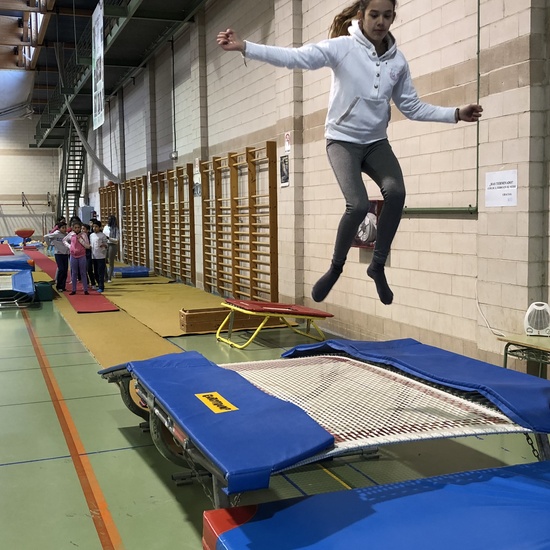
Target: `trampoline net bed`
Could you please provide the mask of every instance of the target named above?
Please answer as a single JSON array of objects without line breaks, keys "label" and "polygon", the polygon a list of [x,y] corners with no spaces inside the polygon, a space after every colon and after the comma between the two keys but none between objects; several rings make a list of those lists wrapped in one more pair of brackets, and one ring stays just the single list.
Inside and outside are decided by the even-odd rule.
[{"label": "trampoline net bed", "polygon": [[219,366],[235,371],[262,390],[280,399],[289,401],[298,406],[335,437],[335,447],[296,464],[293,467],[386,444],[442,438],[531,431],[512,421],[480,394],[438,387],[391,370],[388,366],[371,364],[345,356],[331,355],[319,355],[300,358],[226,364]]}]

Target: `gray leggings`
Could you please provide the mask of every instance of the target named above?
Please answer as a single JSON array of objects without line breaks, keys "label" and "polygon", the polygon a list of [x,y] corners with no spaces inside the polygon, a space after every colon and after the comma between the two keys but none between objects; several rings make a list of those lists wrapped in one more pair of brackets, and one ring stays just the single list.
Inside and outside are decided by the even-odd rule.
[{"label": "gray leggings", "polygon": [[327,155],[346,202],[346,209],[338,228],[332,263],[336,266],[343,266],[350,248],[359,226],[369,211],[369,202],[365,185],[361,173],[367,174],[380,188],[384,201],[382,211],[378,220],[377,235],[373,257],[374,262],[384,265],[400,222],[406,195],[403,176],[399,163],[392,150],[388,140],[384,139],[370,144],[364,145],[332,140],[327,140]]},{"label": "gray leggings", "polygon": [[107,261],[108,259],[107,279],[110,280],[113,278],[114,273],[114,269],[115,259],[117,255],[118,249],[118,244],[109,243],[108,248]]}]

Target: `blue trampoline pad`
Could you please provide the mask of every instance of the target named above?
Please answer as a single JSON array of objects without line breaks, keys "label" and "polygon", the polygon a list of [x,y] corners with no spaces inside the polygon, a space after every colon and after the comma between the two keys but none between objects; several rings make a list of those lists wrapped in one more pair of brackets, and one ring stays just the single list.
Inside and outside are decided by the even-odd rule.
[{"label": "blue trampoline pad", "polygon": [[31,270],[25,270],[14,272],[10,270],[0,270],[0,306],[12,303],[15,305],[18,302],[22,303],[27,302],[33,298],[35,294],[35,286]]},{"label": "blue trampoline pad", "polygon": [[550,549],[550,461],[462,473],[380,486],[316,495],[311,497],[238,508],[205,511],[203,525],[203,549],[208,550],[292,550],[305,549],[330,550],[379,548],[386,550],[459,550],[518,549],[529,550]]},{"label": "blue trampoline pad", "polygon": [[15,273],[12,277],[13,290],[19,292],[26,294],[30,296],[34,296],[35,290],[35,286],[32,274],[29,270],[26,270]]},{"label": "blue trampoline pad", "polygon": [[256,387],[239,374],[214,364],[197,352],[186,352],[166,355],[147,360],[127,363],[127,369],[172,421],[222,474],[229,494],[268,487],[271,473],[283,469],[332,446],[335,438],[296,405],[269,395]]},{"label": "blue trampoline pad", "polygon": [[18,254],[7,256],[0,256],[0,270],[13,270],[11,271],[29,270],[34,271],[34,262],[27,254],[18,253]]},{"label": "blue trampoline pad", "polygon": [[17,247],[21,247],[23,244],[24,239],[22,237],[16,236],[9,236],[5,237],[0,237],[0,242],[5,242],[12,246]]}]

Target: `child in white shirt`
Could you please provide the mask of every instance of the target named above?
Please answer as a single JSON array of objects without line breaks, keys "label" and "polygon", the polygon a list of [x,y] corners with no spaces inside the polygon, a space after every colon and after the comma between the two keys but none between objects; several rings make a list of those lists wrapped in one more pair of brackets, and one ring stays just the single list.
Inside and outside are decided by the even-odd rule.
[{"label": "child in white shirt", "polygon": [[108,247],[108,238],[102,231],[101,221],[95,220],[92,224],[92,232],[90,235],[90,242],[92,254],[92,261],[94,277],[97,283],[97,291],[101,293],[104,291],[104,287],[106,264],[106,258]]}]

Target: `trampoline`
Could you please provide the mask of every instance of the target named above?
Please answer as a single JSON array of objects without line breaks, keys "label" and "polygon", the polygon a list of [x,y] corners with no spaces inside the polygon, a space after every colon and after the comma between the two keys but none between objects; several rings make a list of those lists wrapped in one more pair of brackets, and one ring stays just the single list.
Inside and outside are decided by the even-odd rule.
[{"label": "trampoline", "polygon": [[31,271],[27,269],[15,272],[8,270],[0,270],[0,309],[15,308],[26,308],[35,303],[35,286]]},{"label": "trampoline", "polygon": [[24,240],[22,237],[18,236],[7,236],[5,237],[0,237],[0,242],[2,242],[8,244],[13,247],[21,249],[23,246]]},{"label": "trampoline", "polygon": [[16,271],[29,270],[34,271],[35,267],[34,262],[28,255],[22,253],[18,253],[13,255],[0,255],[0,270],[6,271],[7,270]]},{"label": "trampoline", "polygon": [[309,463],[361,452],[391,443],[475,435],[536,432],[540,456],[550,458],[548,438],[542,435],[550,432],[550,382],[424,345],[412,340],[385,342],[356,342],[332,340],[321,344],[294,347],[288,354],[295,357],[276,360],[216,365],[196,352],[184,352],[121,365],[100,371],[104,378],[126,388],[126,403],[129,389],[134,386],[140,405],[133,400],[129,410],[149,419],[153,441],[163,456],[182,466],[196,464],[212,475],[215,508],[230,505],[228,495],[268,487],[270,475]]}]

